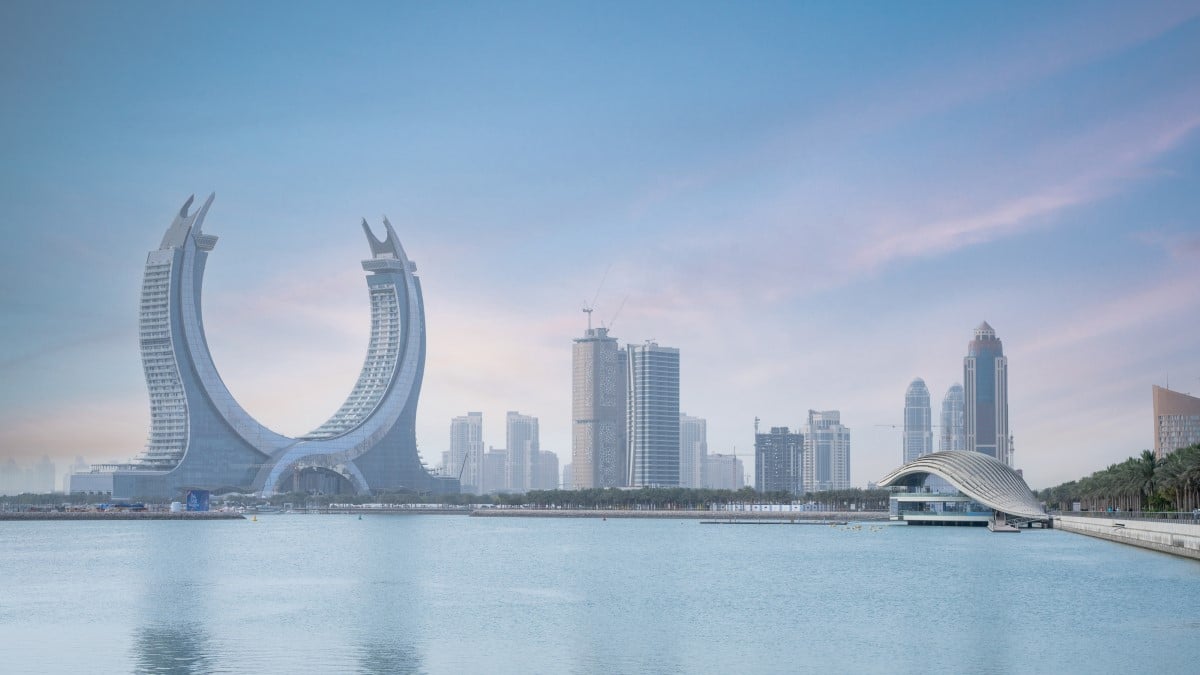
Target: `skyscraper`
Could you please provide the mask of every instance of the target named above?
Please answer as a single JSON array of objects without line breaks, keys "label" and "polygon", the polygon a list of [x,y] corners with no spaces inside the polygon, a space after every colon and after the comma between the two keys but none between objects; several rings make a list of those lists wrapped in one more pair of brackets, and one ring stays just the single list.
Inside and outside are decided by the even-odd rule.
[{"label": "skyscraper", "polygon": [[508,411],[506,421],[507,449],[508,453],[506,472],[507,488],[515,492],[524,492],[533,488],[537,481],[540,456],[538,422],[536,417],[522,415],[515,411]]},{"label": "skyscraper", "polygon": [[319,427],[298,438],[285,437],[263,426],[238,403],[222,381],[208,347],[203,324],[201,294],[207,260],[219,238],[201,230],[214,198],[210,196],[200,209],[190,214],[193,198],[188,199],[162,237],[160,247],[147,254],[139,308],[139,343],[150,400],[151,423],[147,445],[141,456],[128,464],[92,467],[88,489],[102,489],[105,478],[114,497],[177,497],[189,488],[230,488],[269,495],[316,483],[327,492],[367,494],[374,490],[459,491],[457,480],[432,476],[424,467],[416,444],[415,423],[425,360],[426,338],[423,298],[416,264],[408,258],[390,223],[384,218],[385,237],[381,242],[364,220],[362,226],[372,257],[362,261],[371,309],[371,329],[365,361],[353,388],[343,405]]},{"label": "skyscraper", "polygon": [[955,383],[949,388],[942,402],[941,417],[941,431],[939,441],[939,451],[965,451],[964,416],[964,391],[962,385]]},{"label": "skyscraper", "polygon": [[679,463],[680,432],[679,387],[679,349],[662,347],[656,343],[648,341],[641,345],[629,345],[626,350],[628,363],[627,418],[628,447],[630,455],[630,471],[629,486],[677,486],[680,480]]},{"label": "skyscraper", "polygon": [[985,321],[974,330],[974,339],[968,344],[968,353],[964,360],[964,420],[965,450],[986,453],[1011,467],[1009,439],[1007,390],[1007,360],[1003,353],[1002,343],[991,326]]},{"label": "skyscraper", "polygon": [[827,490],[848,489],[850,485],[850,430],[840,423],[840,412],[835,410],[827,411],[809,410],[807,423],[804,430],[803,482],[805,492]]},{"label": "skyscraper", "polygon": [[679,452],[680,474],[679,486],[689,488],[700,488],[703,483],[703,474],[704,460],[707,454],[706,425],[706,420],[681,414],[680,419],[680,448]]},{"label": "skyscraper", "polygon": [[572,405],[572,450],[573,484],[577,490],[595,487],[619,487],[627,484],[628,476],[626,417],[626,371],[627,367],[625,351],[619,348],[616,339],[609,336],[606,328],[589,327],[584,337],[575,339],[573,349]]},{"label": "skyscraper", "polygon": [[1177,449],[1200,443],[1200,398],[1195,397],[1154,385],[1152,389],[1152,400],[1154,420],[1155,455],[1160,459]]},{"label": "skyscraper", "polygon": [[461,477],[461,491],[465,493],[482,494],[483,462],[484,447],[482,429],[482,412],[468,412],[466,416],[452,418],[447,470],[452,477]]},{"label": "skyscraper", "polygon": [[777,491],[800,493],[804,491],[803,470],[804,438],[803,434],[791,432],[788,427],[771,427],[769,433],[755,433],[755,489],[760,492]]},{"label": "skyscraper", "polygon": [[902,454],[903,464],[910,462],[921,456],[932,453],[932,430],[930,393],[923,379],[917,378],[910,383],[905,396],[904,430]]},{"label": "skyscraper", "polygon": [[508,468],[508,454],[506,449],[497,449],[493,447],[484,454],[483,489],[484,494],[491,494],[509,491],[507,472]]},{"label": "skyscraper", "polygon": [[705,473],[703,487],[713,489],[739,490],[745,485],[745,474],[743,462],[734,455],[714,453],[707,455],[705,463]]},{"label": "skyscraper", "polygon": [[559,462],[557,454],[552,451],[541,451],[539,455],[538,470],[538,477],[532,489],[545,490],[554,490],[559,488]]}]

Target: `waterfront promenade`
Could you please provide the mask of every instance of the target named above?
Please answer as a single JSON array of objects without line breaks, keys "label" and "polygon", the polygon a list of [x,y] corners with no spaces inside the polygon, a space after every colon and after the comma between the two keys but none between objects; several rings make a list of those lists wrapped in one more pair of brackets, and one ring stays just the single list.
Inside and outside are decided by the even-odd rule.
[{"label": "waterfront promenade", "polygon": [[1200,560],[1200,523],[1177,520],[1169,520],[1145,518],[1128,515],[1122,518],[1120,514],[1089,515],[1068,514],[1053,516],[1053,526],[1057,529],[1125,544]]}]

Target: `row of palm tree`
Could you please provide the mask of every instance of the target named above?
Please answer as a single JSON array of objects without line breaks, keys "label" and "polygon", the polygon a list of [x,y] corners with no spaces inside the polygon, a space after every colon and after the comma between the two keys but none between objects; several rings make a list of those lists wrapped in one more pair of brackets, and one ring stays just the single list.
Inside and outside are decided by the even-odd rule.
[{"label": "row of palm tree", "polygon": [[1160,460],[1151,450],[1144,450],[1141,454],[1080,479],[1042,490],[1037,495],[1052,509],[1069,510],[1074,502],[1078,502],[1083,510],[1164,511],[1190,511],[1200,507],[1200,443],[1173,451]]}]

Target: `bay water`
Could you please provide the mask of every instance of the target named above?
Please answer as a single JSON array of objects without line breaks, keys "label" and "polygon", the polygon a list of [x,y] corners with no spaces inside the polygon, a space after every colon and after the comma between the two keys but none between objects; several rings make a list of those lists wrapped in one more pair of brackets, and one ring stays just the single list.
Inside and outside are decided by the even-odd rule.
[{"label": "bay water", "polygon": [[0,672],[362,673],[1062,673],[1200,673],[1200,563],[1056,530],[992,535],[986,529],[892,525],[706,525],[693,520],[502,518],[426,515],[274,515],[243,521],[0,522]]}]

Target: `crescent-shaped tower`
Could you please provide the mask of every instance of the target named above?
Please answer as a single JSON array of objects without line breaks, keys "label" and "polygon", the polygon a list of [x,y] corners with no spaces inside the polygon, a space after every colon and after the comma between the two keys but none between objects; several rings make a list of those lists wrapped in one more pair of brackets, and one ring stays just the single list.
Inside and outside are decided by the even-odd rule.
[{"label": "crescent-shaped tower", "polygon": [[176,497],[188,489],[255,492],[267,495],[294,490],[366,493],[376,491],[458,492],[457,480],[432,476],[420,461],[415,438],[415,419],[425,360],[425,336],[423,298],[415,264],[408,259],[390,223],[384,218],[386,236],[381,242],[363,220],[372,258],[363,261],[371,304],[371,333],[367,356],[357,381],[345,403],[323,424],[300,438],[290,438],[264,427],[238,404],[219,376],[208,348],[202,320],[201,295],[205,263],[218,238],[201,230],[214,197],[210,196],[199,210],[189,215],[192,199],[188,199],[165,234],[159,248],[147,254],[139,317],[141,353],[150,397],[151,427],[145,451],[131,463],[104,468],[112,474],[112,494],[117,497]]}]

